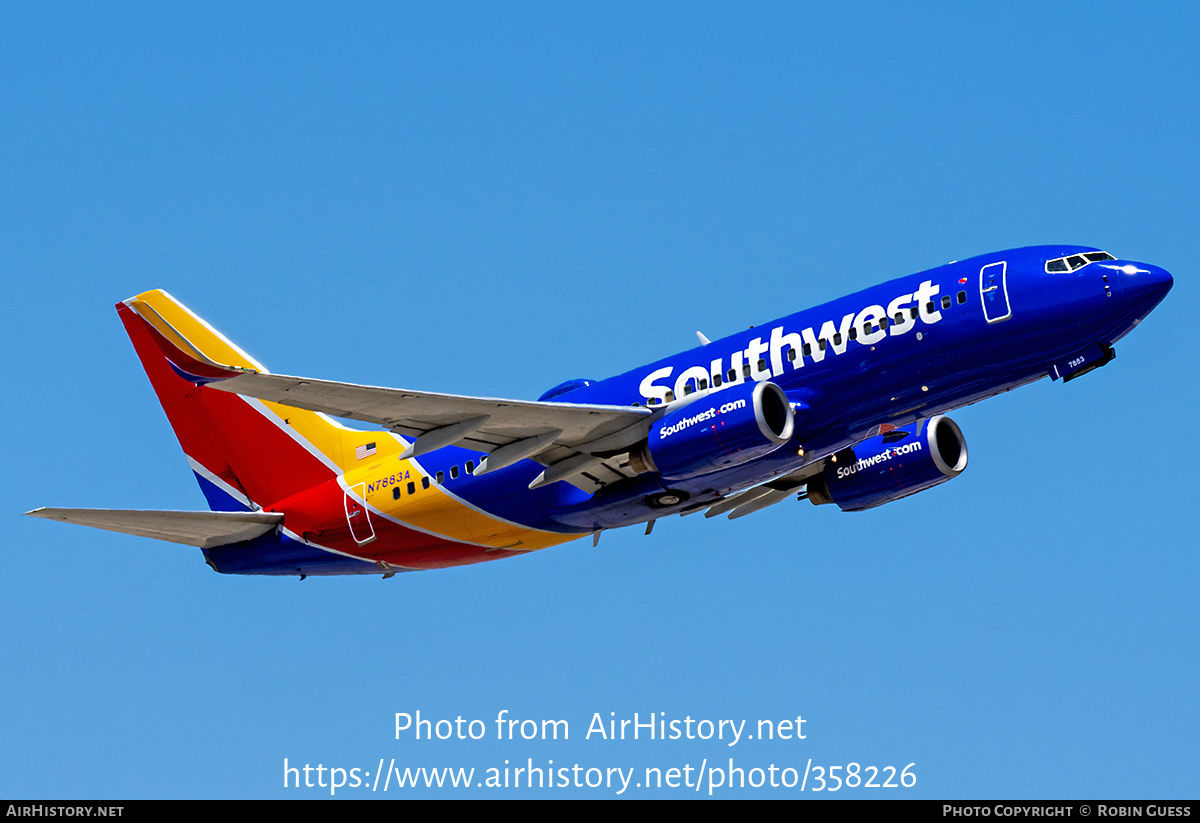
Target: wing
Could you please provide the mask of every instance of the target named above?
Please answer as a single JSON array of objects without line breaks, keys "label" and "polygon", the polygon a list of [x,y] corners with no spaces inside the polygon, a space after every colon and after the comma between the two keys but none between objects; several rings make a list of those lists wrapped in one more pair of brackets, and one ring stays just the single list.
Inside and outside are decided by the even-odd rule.
[{"label": "wing", "polygon": [[635,473],[628,467],[628,450],[646,437],[656,413],[644,407],[577,404],[483,398],[378,387],[271,374],[264,370],[226,365],[212,360],[148,306],[138,306],[148,320],[158,346],[176,371],[191,382],[213,389],[340,417],[372,423],[414,440],[400,457],[414,457],[454,443],[489,453],[473,473],[482,474],[530,457],[547,467],[530,487],[565,480],[590,491]]},{"label": "wing", "polygon": [[826,463],[824,458],[811,464],[753,487],[725,497],[714,503],[703,503],[683,512],[688,514],[706,507],[705,517],[709,518],[727,513],[730,520],[754,513],[782,501],[792,494],[801,492],[808,482],[823,471]]},{"label": "wing", "polygon": [[211,388],[341,417],[372,423],[415,440],[401,456],[415,457],[452,443],[490,453],[474,473],[482,474],[529,457],[548,467],[535,486],[588,473],[601,485],[626,476],[617,460],[614,466],[605,466],[647,436],[653,412],[645,408],[483,398],[377,387],[254,372],[239,371],[236,375],[207,385]]},{"label": "wing", "polygon": [[284,519],[281,513],[90,509],[41,508],[25,513],[30,516],[65,522],[204,548],[211,548],[251,539],[273,530]]}]

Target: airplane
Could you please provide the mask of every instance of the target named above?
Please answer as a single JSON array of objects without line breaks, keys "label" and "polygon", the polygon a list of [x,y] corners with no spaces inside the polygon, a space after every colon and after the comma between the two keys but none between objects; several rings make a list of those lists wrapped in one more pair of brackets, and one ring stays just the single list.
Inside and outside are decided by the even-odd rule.
[{"label": "airplane", "polygon": [[[612,529],[682,515],[743,517],[791,497],[854,512],[869,509],[942,484],[966,469],[968,454],[962,431],[945,413],[1040,379],[1069,382],[1112,361],[1115,345],[1162,301],[1174,283],[1168,271],[1087,246],[1034,246],[988,254],[899,278],[715,341],[698,332],[699,346],[604,380],[568,379],[531,401],[438,394],[273,374],[163,290],[146,291],[115,306],[206,499],[210,512],[40,508],[26,514],[199,547],[210,567],[220,573],[278,575],[382,574],[452,567],[527,553]],[[378,430],[348,428],[333,417],[367,422]]]}]

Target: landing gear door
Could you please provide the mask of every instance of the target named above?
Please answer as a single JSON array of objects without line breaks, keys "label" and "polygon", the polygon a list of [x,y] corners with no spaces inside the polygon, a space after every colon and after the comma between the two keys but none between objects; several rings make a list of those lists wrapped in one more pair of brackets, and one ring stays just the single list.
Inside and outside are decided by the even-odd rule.
[{"label": "landing gear door", "polygon": [[985,318],[988,324],[999,322],[1010,318],[1012,314],[1007,293],[1006,280],[1006,261],[985,265],[980,272],[980,292]]}]

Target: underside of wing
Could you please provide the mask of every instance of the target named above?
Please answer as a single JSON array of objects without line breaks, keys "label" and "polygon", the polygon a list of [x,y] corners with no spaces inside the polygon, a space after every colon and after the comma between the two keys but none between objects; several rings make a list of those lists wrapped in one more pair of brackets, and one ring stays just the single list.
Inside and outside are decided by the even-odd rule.
[{"label": "underside of wing", "polygon": [[415,457],[448,445],[458,445],[489,453],[474,474],[485,473],[527,458],[547,466],[545,474],[534,481],[534,486],[564,480],[590,490],[630,475],[620,462],[622,455],[646,436],[655,413],[645,407],[525,401],[452,395],[361,385],[272,374],[262,369],[225,365],[208,356],[148,305],[130,304],[150,325],[156,343],[178,374],[196,385],[302,409],[375,424],[414,440],[401,457]]},{"label": "underside of wing", "polygon": [[[451,442],[486,451],[553,431],[554,439],[546,444],[546,450],[555,445],[578,451],[647,419],[650,413],[647,408],[524,401],[452,395],[359,385],[253,372],[241,374],[208,386],[221,390],[350,419],[377,424],[407,437],[418,438],[435,431],[457,427]],[[619,449],[618,439],[608,446]]]},{"label": "underside of wing", "polygon": [[271,531],[283,521],[283,514],[262,512],[233,512],[46,508],[40,508],[25,514],[31,516],[204,548],[210,548],[245,541]]},{"label": "underside of wing", "polygon": [[528,457],[548,467],[538,485],[563,479],[591,489],[624,477],[618,458],[646,436],[653,413],[646,408],[481,398],[359,385],[253,372],[243,372],[207,386],[212,388],[336,416],[375,424],[415,440],[401,457],[415,457],[451,444],[490,453],[474,473],[483,474]]},{"label": "underside of wing", "polygon": [[792,472],[773,479],[759,485],[728,496],[708,507],[705,516],[712,517],[727,513],[730,519],[735,519],[759,511],[784,500],[791,494],[800,492],[810,480],[818,475],[824,470],[825,460],[820,460]]}]

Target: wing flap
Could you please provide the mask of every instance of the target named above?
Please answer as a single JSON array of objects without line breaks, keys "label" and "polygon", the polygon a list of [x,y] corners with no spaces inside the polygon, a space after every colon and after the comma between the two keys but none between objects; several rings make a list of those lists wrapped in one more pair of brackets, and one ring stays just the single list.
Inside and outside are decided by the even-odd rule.
[{"label": "wing flap", "polygon": [[798,490],[823,471],[826,459],[821,459],[792,472],[723,498],[715,502],[704,514],[708,518],[728,513],[729,519],[735,519],[761,510],[782,501],[793,492]]},{"label": "wing flap", "polygon": [[96,509],[41,508],[25,513],[30,516],[70,523],[121,533],[152,538],[202,548],[210,548],[248,540],[271,531],[284,521],[282,513]]}]

